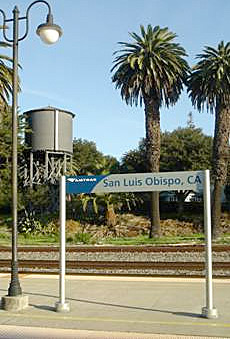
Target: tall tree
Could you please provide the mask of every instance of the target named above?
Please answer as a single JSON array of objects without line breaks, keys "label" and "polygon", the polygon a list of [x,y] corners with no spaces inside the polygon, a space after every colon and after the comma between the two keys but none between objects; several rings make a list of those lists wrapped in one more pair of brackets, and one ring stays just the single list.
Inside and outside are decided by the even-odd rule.
[{"label": "tall tree", "polygon": [[[1,53],[0,54],[0,184],[1,188],[0,197],[0,207],[9,207],[10,195],[9,187],[10,177],[10,170],[11,142],[11,123],[10,114],[11,112],[8,103],[9,97],[12,90],[12,70],[7,64],[11,59],[7,56]],[[4,48],[8,46],[8,44],[0,41],[0,48]]]},{"label": "tall tree", "polygon": [[[153,27],[149,24],[146,29],[140,25],[141,35],[134,33],[129,33],[133,39],[133,43],[119,42],[119,45],[123,48],[114,53],[119,53],[115,58],[113,67],[111,71],[114,72],[112,79],[117,88],[121,90],[121,95],[127,104],[136,105],[144,103],[145,111],[146,145],[147,154],[148,172],[159,172],[160,152],[160,108],[163,104],[167,107],[175,104],[180,96],[189,67],[184,58],[186,54],[185,50],[177,43],[175,43],[176,34],[169,31],[168,28]],[[154,191],[151,195],[151,222],[150,237],[160,235],[159,193]]]},{"label": "tall tree", "polygon": [[1,186],[0,193],[0,208],[9,208],[10,202],[10,181],[11,181],[10,177],[11,159],[11,146],[12,142],[11,133],[11,119],[10,110],[6,108],[0,112],[0,188]]},{"label": "tall tree", "polygon": [[204,110],[204,108],[211,112],[215,112],[215,127],[213,147],[213,169],[212,173],[214,181],[214,187],[212,209],[212,216],[213,238],[218,238],[220,230],[219,226],[221,214],[221,192],[226,179],[227,169],[227,160],[229,156],[228,147],[229,143],[230,123],[230,42],[225,44],[222,40],[216,49],[211,47],[205,47],[202,54],[196,55],[200,60],[194,67],[192,72],[188,79],[188,92],[194,106],[200,111]]},{"label": "tall tree", "polygon": [[[171,132],[166,131],[161,133],[161,148],[160,167],[160,171],[164,172],[175,171],[192,171],[210,168],[211,162],[212,137],[204,134],[201,129],[194,127],[177,128]],[[139,172],[146,172],[146,148],[145,139],[142,138],[137,149],[131,150],[124,155],[121,160],[121,170],[123,173],[128,172],[132,173]]]},{"label": "tall tree", "polygon": [[161,154],[160,167],[161,171],[189,171],[202,170],[210,168],[211,164],[212,137],[204,134],[200,128],[192,127],[187,127],[183,128],[179,127],[179,128],[171,132],[167,132],[162,133],[161,138]]},{"label": "tall tree", "polygon": [[146,145],[145,138],[142,138],[139,142],[138,148],[131,150],[127,152],[122,156],[121,161],[120,167],[122,173],[143,173],[147,172],[146,149]]},{"label": "tall tree", "polygon": [[[12,68],[10,68],[7,64],[7,62],[12,61],[8,56],[1,54],[0,55],[0,107],[1,111],[3,110],[5,106],[7,106],[10,94],[12,91]],[[10,46],[6,43],[0,41],[0,48],[6,47]]]},{"label": "tall tree", "polygon": [[[161,133],[161,148],[160,167],[160,171],[164,172],[177,171],[191,171],[207,169],[211,167],[212,137],[204,134],[200,128],[196,128],[190,119],[188,122],[188,127],[184,128],[179,127],[179,128],[171,132],[168,131]],[[139,144],[138,149],[132,150],[126,153],[121,160],[121,168],[122,172],[146,172],[146,148],[144,139],[143,138]],[[178,209],[179,215],[183,213],[184,202],[190,191],[181,191],[175,192],[178,202]]]},{"label": "tall tree", "polygon": [[79,139],[75,139],[73,142],[73,164],[77,174],[80,175],[95,174],[95,171],[99,163],[101,163],[101,162],[103,158],[103,154],[99,151],[98,152],[97,147],[95,143],[91,141]]},{"label": "tall tree", "polygon": [[119,163],[116,158],[109,156],[105,156],[102,152],[98,151],[96,144],[93,141],[83,140],[81,138],[73,140],[73,165],[75,172],[79,175],[87,175],[92,174],[96,175],[98,174],[102,174],[103,170],[106,170],[106,173],[118,172],[119,168]]},{"label": "tall tree", "polygon": [[[207,169],[211,167],[211,159],[212,141],[212,137],[204,134],[200,128],[195,128],[191,120],[187,122],[190,127],[183,128],[179,128],[171,132],[165,132],[162,134],[161,151],[161,156],[160,167],[161,171],[191,171],[202,170]],[[182,216],[184,212],[184,202],[186,198],[192,191],[186,190],[175,191],[178,203],[178,212],[179,216]]]}]

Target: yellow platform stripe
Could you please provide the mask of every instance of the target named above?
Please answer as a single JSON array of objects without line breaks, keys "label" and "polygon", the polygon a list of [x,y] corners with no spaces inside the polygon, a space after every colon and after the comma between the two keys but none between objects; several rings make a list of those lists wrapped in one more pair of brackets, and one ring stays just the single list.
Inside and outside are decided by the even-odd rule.
[{"label": "yellow platform stripe", "polygon": [[[130,323],[156,325],[156,324],[160,325],[189,326],[200,326],[224,328],[230,328],[230,323],[216,322],[212,322],[211,318],[205,321],[195,322],[191,322],[185,321],[187,322],[177,321],[164,321],[160,320],[156,321],[148,320],[126,319],[105,318],[95,317],[82,317],[67,315],[66,316],[59,314],[50,315],[50,316],[46,315],[32,314],[30,312],[30,319],[37,319],[58,320],[73,321],[96,322],[105,322],[126,323]],[[0,311],[1,317],[28,318],[28,313],[13,313],[5,311]]]}]

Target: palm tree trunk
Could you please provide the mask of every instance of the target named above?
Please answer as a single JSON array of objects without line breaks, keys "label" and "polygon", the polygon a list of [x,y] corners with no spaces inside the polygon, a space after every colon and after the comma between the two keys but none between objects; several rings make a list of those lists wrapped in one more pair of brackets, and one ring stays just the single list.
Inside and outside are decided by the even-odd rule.
[{"label": "palm tree trunk", "polygon": [[151,221],[149,233],[149,238],[158,237],[161,235],[160,219],[159,202],[159,192],[151,192],[150,195],[150,221]]},{"label": "palm tree trunk", "polygon": [[[145,112],[146,134],[146,145],[147,163],[147,167],[150,172],[159,172],[160,160],[160,117],[159,106],[156,101],[148,97],[144,97],[145,107]],[[159,237],[161,233],[160,222],[159,199],[159,192],[150,192],[150,214],[151,224],[150,228],[149,237]]]},{"label": "palm tree trunk", "polygon": [[185,195],[183,191],[178,191],[176,195],[178,199],[178,207],[177,209],[179,219],[183,214],[184,212],[184,207]]},{"label": "palm tree trunk", "polygon": [[214,186],[212,206],[212,233],[213,239],[217,239],[220,234],[221,202],[221,195],[223,186],[225,183],[227,175],[227,169],[229,153],[229,145],[230,123],[230,109],[222,108],[223,109],[218,108],[216,112],[215,130],[213,148],[213,172]]},{"label": "palm tree trunk", "polygon": [[213,194],[212,214],[212,237],[214,240],[218,238],[220,235],[220,229],[219,224],[220,226],[221,212],[221,200],[222,184],[218,181],[216,180],[215,182]]}]

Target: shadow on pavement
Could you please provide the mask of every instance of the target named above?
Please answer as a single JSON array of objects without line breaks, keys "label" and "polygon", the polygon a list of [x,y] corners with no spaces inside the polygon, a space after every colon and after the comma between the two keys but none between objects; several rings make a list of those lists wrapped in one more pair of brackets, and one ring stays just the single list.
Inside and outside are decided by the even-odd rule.
[{"label": "shadow on pavement", "polygon": [[29,304],[29,306],[34,307],[34,308],[48,311],[56,311],[55,307],[45,305],[41,305]]},{"label": "shadow on pavement", "polygon": [[[140,307],[138,306],[124,305],[97,301],[82,299],[69,298],[71,297],[67,298],[66,297],[66,301],[72,301],[91,304],[97,305],[106,306],[117,308],[121,308],[133,310],[147,311],[151,312],[155,312],[171,314],[179,316],[189,317],[198,318],[202,318],[202,315],[198,313],[184,312],[176,312],[168,310],[156,309],[152,308]],[[45,305],[40,305],[30,304],[30,306],[35,307],[35,308],[53,312],[57,310],[53,307]],[[25,292],[27,291],[23,292],[27,295],[41,296],[46,297],[57,299],[58,299],[58,296],[46,294],[39,293],[35,293]],[[1,292],[4,289],[0,289]]]}]

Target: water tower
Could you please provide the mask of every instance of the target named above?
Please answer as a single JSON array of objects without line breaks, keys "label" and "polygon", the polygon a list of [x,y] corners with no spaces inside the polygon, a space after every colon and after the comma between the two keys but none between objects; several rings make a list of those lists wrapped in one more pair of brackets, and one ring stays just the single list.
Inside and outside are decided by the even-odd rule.
[{"label": "water tower", "polygon": [[72,126],[74,115],[72,112],[49,106],[44,108],[30,110],[24,113],[27,129],[25,135],[25,142],[27,150],[25,153],[24,165],[21,174],[25,186],[37,184],[44,184],[48,183],[53,184],[57,183],[58,178],[66,172],[71,163],[73,148],[72,142],[73,138]]}]

